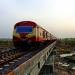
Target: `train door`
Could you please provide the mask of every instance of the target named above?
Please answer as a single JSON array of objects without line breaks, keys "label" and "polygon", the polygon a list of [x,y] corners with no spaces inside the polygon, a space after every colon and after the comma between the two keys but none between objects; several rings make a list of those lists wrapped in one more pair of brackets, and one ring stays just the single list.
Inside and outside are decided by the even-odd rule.
[{"label": "train door", "polygon": [[40,27],[36,26],[36,42],[40,41],[39,40],[39,28]]}]

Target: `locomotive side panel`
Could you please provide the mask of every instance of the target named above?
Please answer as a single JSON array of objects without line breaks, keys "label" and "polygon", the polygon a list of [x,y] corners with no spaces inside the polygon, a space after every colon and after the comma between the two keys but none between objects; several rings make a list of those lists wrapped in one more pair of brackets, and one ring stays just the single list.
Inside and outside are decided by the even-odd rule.
[{"label": "locomotive side panel", "polygon": [[37,42],[43,42],[50,41],[51,37],[51,34],[44,29],[39,26],[37,28],[37,36],[36,36],[37,38]]},{"label": "locomotive side panel", "polygon": [[37,29],[37,42],[44,42],[45,38],[44,36],[43,38],[44,33],[43,35],[44,29],[38,26]]}]

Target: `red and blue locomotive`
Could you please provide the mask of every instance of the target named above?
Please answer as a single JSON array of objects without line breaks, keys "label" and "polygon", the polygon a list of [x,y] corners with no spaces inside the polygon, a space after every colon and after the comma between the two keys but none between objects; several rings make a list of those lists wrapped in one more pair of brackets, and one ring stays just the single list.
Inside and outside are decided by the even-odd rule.
[{"label": "red and blue locomotive", "polygon": [[13,42],[15,47],[18,48],[24,48],[32,46],[37,46],[41,44],[41,43],[52,42],[56,40],[56,37],[55,37],[50,33],[38,25],[34,22],[30,21],[21,21],[23,22],[19,22],[15,24],[13,34]]}]

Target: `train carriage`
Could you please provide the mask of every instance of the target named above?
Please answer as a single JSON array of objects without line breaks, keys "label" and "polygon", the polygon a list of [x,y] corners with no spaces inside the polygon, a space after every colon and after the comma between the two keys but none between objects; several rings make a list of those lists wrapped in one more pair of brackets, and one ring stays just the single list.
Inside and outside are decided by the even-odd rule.
[{"label": "train carriage", "polygon": [[44,43],[48,41],[51,42],[49,41],[53,38],[51,38],[51,34],[47,31],[38,25],[34,22],[30,21],[21,21],[23,22],[19,22],[15,24],[13,34],[13,38],[14,46],[18,48],[22,48],[20,47],[24,48],[32,46],[36,46],[42,44],[40,43]]}]

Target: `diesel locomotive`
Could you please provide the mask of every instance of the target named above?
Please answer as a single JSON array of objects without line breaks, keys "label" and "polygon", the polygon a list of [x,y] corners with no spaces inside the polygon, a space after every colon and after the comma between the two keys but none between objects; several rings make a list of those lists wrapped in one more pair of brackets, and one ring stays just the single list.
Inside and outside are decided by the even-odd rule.
[{"label": "diesel locomotive", "polygon": [[48,42],[52,42],[51,43],[55,41],[56,39],[56,37],[54,36],[46,30],[43,28],[39,26],[39,25],[32,21],[23,21],[16,23],[14,27],[13,36],[13,42],[15,47],[18,48],[24,48],[34,46],[34,47],[37,46],[37,48],[40,44],[44,44]]}]

